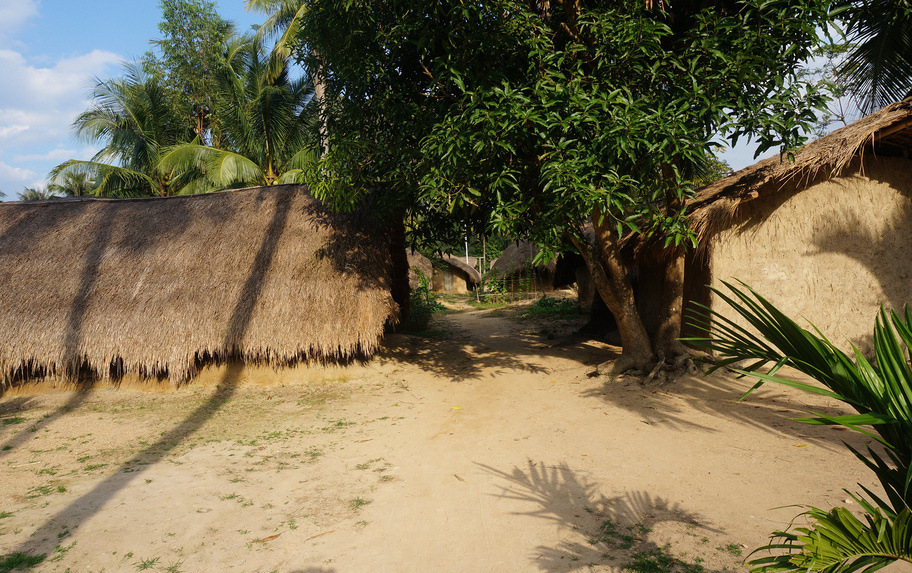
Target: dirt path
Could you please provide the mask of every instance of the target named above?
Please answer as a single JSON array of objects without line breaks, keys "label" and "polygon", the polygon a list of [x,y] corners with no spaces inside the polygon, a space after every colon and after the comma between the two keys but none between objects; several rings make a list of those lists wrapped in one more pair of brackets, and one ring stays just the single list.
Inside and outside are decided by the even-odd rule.
[{"label": "dirt path", "polygon": [[745,551],[765,542],[770,531],[785,526],[798,509],[772,509],[801,502],[826,508],[846,498],[840,488],[873,483],[839,441],[856,437],[832,428],[814,428],[787,421],[805,407],[833,411],[823,400],[777,388],[764,388],[746,403],[734,402],[747,384],[718,377],[685,379],[663,387],[643,387],[632,380],[605,381],[587,376],[612,348],[593,342],[568,343],[541,335],[542,327],[473,310],[439,317],[444,336],[434,339],[394,335],[381,356],[340,380],[271,387],[185,388],[165,394],[101,389],[79,394],[61,392],[0,398],[0,554],[47,554],[35,571],[69,571],[432,572],[498,572],[618,570],[639,560],[686,572],[738,570]]}]

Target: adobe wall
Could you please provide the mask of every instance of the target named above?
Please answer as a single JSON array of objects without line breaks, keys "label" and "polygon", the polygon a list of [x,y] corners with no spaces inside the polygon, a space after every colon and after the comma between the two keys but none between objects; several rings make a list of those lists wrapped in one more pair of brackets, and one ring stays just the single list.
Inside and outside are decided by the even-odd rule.
[{"label": "adobe wall", "polygon": [[[785,191],[761,197],[742,206],[733,225],[713,239],[711,254],[712,285],[723,289],[722,280],[742,279],[804,327],[803,317],[814,324],[836,345],[848,351],[850,342],[869,354],[874,320],[880,305],[899,309],[912,299],[912,161],[898,158],[866,160],[863,170],[817,184],[797,193]],[[712,296],[713,307],[731,318],[735,316],[717,296]]]}]

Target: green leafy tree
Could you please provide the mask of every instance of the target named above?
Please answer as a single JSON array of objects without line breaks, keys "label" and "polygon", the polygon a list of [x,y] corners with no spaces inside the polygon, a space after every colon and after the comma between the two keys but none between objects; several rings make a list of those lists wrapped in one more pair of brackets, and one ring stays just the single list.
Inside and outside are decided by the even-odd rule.
[{"label": "green leafy tree", "polygon": [[[614,370],[646,365],[657,352],[668,359],[683,350],[677,341],[681,319],[684,247],[690,238],[682,208],[714,134],[721,132],[734,143],[741,137],[756,138],[762,150],[776,146],[785,151],[798,145],[825,98],[795,76],[798,64],[810,55],[828,21],[827,3],[816,0],[724,1],[705,3],[604,2],[596,0],[445,2],[392,0],[384,3],[340,0],[302,5],[296,17],[301,59],[325,79],[325,114],[329,145],[312,185],[319,194],[343,207],[379,191],[391,213],[452,213],[458,221],[477,219],[513,236],[527,236],[555,250],[570,242],[583,254],[601,295],[617,319],[625,349]],[[630,232],[660,239],[668,249],[660,331],[652,339],[637,312],[627,267],[620,252],[621,237]]]},{"label": "green leafy tree", "polygon": [[[772,552],[749,562],[757,573],[802,572],[849,573],[855,571],[876,570],[896,560],[912,561],[912,440],[912,368],[907,358],[912,345],[912,312],[908,309],[902,314],[881,310],[874,328],[874,362],[870,362],[857,349],[852,357],[838,349],[826,338],[802,328],[760,295],[745,285],[741,289],[725,283],[729,292],[715,291],[716,295],[734,309],[750,325],[750,330],[706,307],[693,319],[707,334],[693,342],[715,352],[720,359],[713,370],[744,360],[750,365],[737,372],[758,379],[754,389],[766,382],[783,384],[844,402],[856,410],[857,415],[831,416],[813,413],[813,417],[798,420],[810,424],[839,425],[877,440],[880,450],[868,446],[864,452],[846,445],[878,479],[885,493],[883,498],[861,484],[865,496],[851,495],[865,512],[861,520],[845,507],[827,510],[811,507],[804,513],[813,520],[811,525],[773,533],[776,541],[754,552]],[[780,374],[786,365],[816,380],[823,386],[811,385]]]},{"label": "green leafy tree", "polygon": [[218,145],[219,139],[218,123],[215,113],[218,77],[224,64],[224,53],[227,43],[234,34],[234,25],[220,16],[217,11],[215,2],[204,0],[161,0],[162,19],[158,27],[163,37],[152,42],[159,50],[160,56],[152,52],[146,53],[143,65],[148,73],[159,76],[164,85],[174,90],[181,95],[174,99],[180,113],[185,114],[197,136],[206,143]]},{"label": "green leafy tree", "polygon": [[95,195],[111,197],[164,196],[175,194],[183,185],[174,170],[161,170],[158,165],[164,150],[169,147],[190,140],[193,134],[182,117],[176,113],[173,103],[173,92],[163,85],[159,78],[146,75],[139,66],[127,63],[123,77],[96,81],[90,108],[77,117],[73,125],[76,136],[86,142],[103,146],[91,161],[69,160],[54,168],[48,178],[55,182],[84,177],[95,181]]},{"label": "green leafy tree", "polygon": [[194,185],[204,185],[205,180],[211,189],[293,182],[302,179],[302,169],[315,161],[316,116],[311,105],[312,89],[306,77],[291,79],[287,65],[273,75],[268,73],[268,55],[263,52],[261,45],[250,38],[237,38],[230,44],[224,66],[219,76],[217,107],[221,120],[222,150],[195,142],[176,146],[163,156],[159,168],[177,173],[195,173],[199,175]]}]

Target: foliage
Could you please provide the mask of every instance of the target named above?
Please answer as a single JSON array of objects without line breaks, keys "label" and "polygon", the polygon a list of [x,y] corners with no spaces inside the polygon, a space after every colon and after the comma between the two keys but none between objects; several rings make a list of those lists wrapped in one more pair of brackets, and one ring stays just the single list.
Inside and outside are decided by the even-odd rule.
[{"label": "foliage", "polygon": [[55,190],[48,188],[43,188],[39,187],[31,188],[25,187],[23,191],[17,194],[18,199],[22,201],[37,201],[53,199],[60,197]]},{"label": "foliage", "polygon": [[267,58],[260,45],[250,37],[235,38],[229,45],[225,63],[219,76],[217,109],[220,119],[222,149],[206,146],[196,141],[171,148],[161,160],[160,166],[178,173],[198,173],[195,186],[213,189],[292,182],[300,178],[302,169],[315,161],[316,118],[311,104],[312,88],[306,78],[291,79],[287,65],[272,77],[268,73]]},{"label": "foliage", "polygon": [[[832,416],[816,413],[800,421],[811,424],[841,425],[877,440],[884,453],[869,446],[863,452],[846,445],[877,477],[886,494],[885,500],[860,484],[870,502],[856,496],[866,513],[864,524],[846,510],[838,508],[828,512],[811,507],[806,514],[816,521],[811,527],[774,533],[783,540],[760,549],[787,550],[781,554],[751,561],[756,570],[773,572],[804,570],[838,572],[880,567],[895,559],[912,560],[912,525],[908,514],[912,499],[912,442],[908,438],[912,433],[912,369],[906,357],[912,345],[912,312],[907,308],[904,314],[880,312],[874,328],[875,363],[871,363],[856,349],[853,358],[841,351],[815,329],[816,334],[802,328],[760,295],[742,283],[744,290],[725,283],[733,297],[715,289],[715,294],[736,310],[760,336],[706,307],[696,316],[695,325],[707,332],[706,337],[690,340],[722,357],[712,370],[750,359],[750,364],[738,372],[759,379],[754,389],[766,382],[775,382],[833,398],[852,406],[858,415]],[[824,388],[792,380],[777,374],[784,365],[793,368],[820,382]],[[765,374],[760,369],[771,365]],[[871,425],[872,432],[861,427]]]},{"label": "foliage", "polygon": [[551,297],[543,296],[522,313],[523,318],[534,316],[552,316],[556,315],[565,316],[574,316],[579,315],[579,307],[575,301],[567,299],[558,299]]},{"label": "foliage", "polygon": [[422,185],[427,199],[444,203],[448,208],[481,207],[490,212],[501,230],[528,236],[543,244],[557,244],[574,223],[599,209],[613,220],[619,232],[661,231],[676,245],[691,236],[680,211],[660,208],[670,197],[685,198],[692,190],[691,179],[696,167],[703,164],[711,135],[719,131],[735,142],[742,136],[757,138],[760,150],[778,146],[787,151],[802,142],[801,130],[824,102],[814,87],[796,80],[794,65],[809,55],[817,40],[813,27],[827,18],[823,2],[743,2],[736,10],[712,9],[694,13],[673,4],[667,13],[640,2],[603,3],[594,2],[562,3],[547,14],[513,2],[492,2],[461,7],[460,20],[483,23],[492,29],[470,49],[497,54],[498,67],[482,70],[453,67],[449,53],[427,65],[438,80],[436,95],[454,94],[459,100],[423,142],[422,151],[430,166]]},{"label": "foliage", "polygon": [[864,112],[872,112],[888,104],[906,97],[912,93],[912,8],[906,1],[884,0],[856,0],[842,2],[848,9],[845,14],[846,36],[853,46],[839,73],[857,94],[861,94],[860,103]]},{"label": "foliage", "polygon": [[217,122],[213,116],[216,97],[217,79],[224,62],[223,54],[227,41],[232,37],[234,26],[218,14],[215,2],[204,0],[160,0],[162,19],[158,26],[163,38],[153,41],[161,53],[160,58],[151,52],[145,54],[143,65],[147,72],[160,78],[166,86],[179,94],[178,113],[186,116],[194,132],[203,142],[217,144],[219,140]]},{"label": "foliage", "polygon": [[[387,216],[406,213],[411,231],[421,238],[455,230],[439,223],[457,220],[484,235],[495,229],[557,250],[590,239],[580,222],[591,219],[601,238],[586,261],[592,271],[620,260],[618,238],[627,231],[656,235],[669,246],[680,247],[693,239],[682,209],[717,132],[734,144],[741,137],[757,139],[761,151],[775,146],[786,152],[800,144],[826,99],[814,86],[798,79],[796,69],[818,43],[818,29],[827,29],[829,3],[823,0],[715,0],[703,11],[696,2],[519,2],[512,0],[471,2],[332,0],[316,3],[281,1],[287,22],[297,25],[296,54],[323,82],[328,148],[308,182],[315,193],[338,209],[355,205],[366,195],[381,193]],[[602,296],[626,316],[637,316],[626,269],[614,265],[599,272],[614,279],[596,281],[599,289],[623,283],[625,292]],[[635,339],[639,357],[650,353],[648,335],[640,322]]]},{"label": "foliage", "polygon": [[402,332],[420,332],[426,330],[434,313],[444,308],[437,299],[436,293],[430,287],[430,279],[419,270],[414,269],[419,279],[419,286],[411,290],[410,297],[410,312],[396,329]]},{"label": "foliage", "polygon": [[98,79],[91,96],[92,102],[90,108],[78,116],[73,125],[76,135],[85,142],[103,145],[91,161],[69,160],[54,168],[49,175],[50,180],[58,181],[83,177],[94,180],[96,187],[95,194],[108,197],[165,196],[173,194],[182,186],[174,171],[160,169],[158,165],[163,149],[191,139],[192,132],[180,116],[175,113],[173,95],[156,76],[149,76],[136,65],[126,63],[123,76],[106,80]]}]

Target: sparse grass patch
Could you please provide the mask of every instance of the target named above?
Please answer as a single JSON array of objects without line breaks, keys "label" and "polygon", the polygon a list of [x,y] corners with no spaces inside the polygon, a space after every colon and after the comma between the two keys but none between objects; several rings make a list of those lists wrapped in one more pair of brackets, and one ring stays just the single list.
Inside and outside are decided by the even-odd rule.
[{"label": "sparse grass patch", "polygon": [[156,558],[141,560],[133,564],[137,570],[145,570],[153,568],[157,564],[161,557],[154,557]]},{"label": "sparse grass patch", "polygon": [[71,544],[65,547],[59,545],[54,548],[54,555],[47,561],[54,562],[62,560],[66,553],[75,546],[77,542],[73,541]]},{"label": "sparse grass patch", "polygon": [[579,306],[574,301],[567,299],[558,299],[546,296],[538,300],[520,314],[520,318],[545,317],[543,316],[574,318],[580,315]]},{"label": "sparse grass patch", "polygon": [[23,423],[27,420],[23,417],[17,416],[7,418],[2,419],[2,425],[5,426]]},{"label": "sparse grass patch", "polygon": [[43,562],[46,558],[46,554],[33,555],[21,552],[17,552],[10,554],[0,556],[0,573],[7,573],[16,570],[29,569]]},{"label": "sparse grass patch", "polygon": [[59,485],[55,487],[51,485],[42,485],[40,486],[36,486],[28,489],[26,497],[28,499],[33,499],[54,493],[64,493],[67,491],[65,486]]},{"label": "sparse grass patch", "polygon": [[727,553],[733,556],[738,557],[742,555],[742,551],[741,547],[737,544],[733,543],[728,544],[723,546],[716,548],[721,552]]},{"label": "sparse grass patch", "polygon": [[357,510],[369,504],[373,501],[361,498],[356,498],[349,501],[349,505],[352,510]]}]

